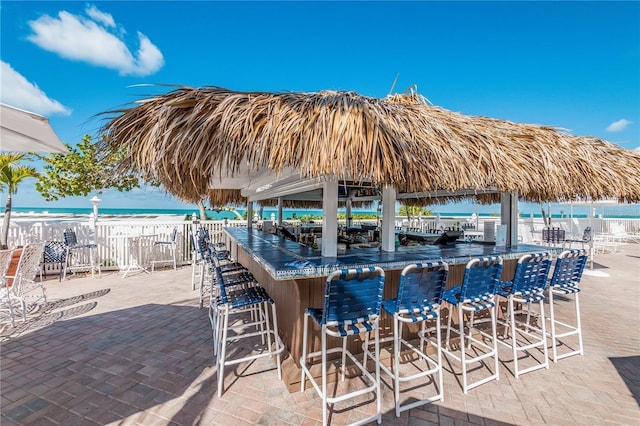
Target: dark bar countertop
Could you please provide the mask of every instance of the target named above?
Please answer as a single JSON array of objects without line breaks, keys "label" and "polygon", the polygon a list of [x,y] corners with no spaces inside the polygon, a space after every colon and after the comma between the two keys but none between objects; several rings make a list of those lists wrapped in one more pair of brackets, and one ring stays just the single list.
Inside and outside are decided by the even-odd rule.
[{"label": "dark bar countertop", "polygon": [[557,248],[525,244],[509,247],[505,247],[486,244],[464,242],[443,246],[431,245],[396,248],[396,252],[385,252],[377,248],[363,248],[347,250],[346,254],[333,257],[322,257],[321,252],[279,236],[254,229],[228,227],[224,230],[230,238],[257,262],[276,280],[285,280],[303,278],[323,277],[338,269],[374,266],[379,266],[385,270],[401,269],[412,263],[442,260],[450,264],[466,264],[471,258],[500,255],[505,260],[518,258],[527,253],[546,251],[553,253],[558,252]]}]

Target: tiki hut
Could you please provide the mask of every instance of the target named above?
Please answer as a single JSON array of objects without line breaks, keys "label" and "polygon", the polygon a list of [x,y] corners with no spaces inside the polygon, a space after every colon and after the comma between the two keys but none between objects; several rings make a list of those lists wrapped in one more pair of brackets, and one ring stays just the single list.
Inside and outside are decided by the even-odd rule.
[{"label": "tiki hut", "polygon": [[126,149],[129,154],[121,167],[158,181],[171,193],[186,202],[209,198],[212,203],[241,202],[243,196],[253,200],[268,199],[267,185],[257,186],[257,182],[276,181],[284,177],[305,182],[332,177],[351,186],[393,186],[399,197],[420,204],[433,198],[452,199],[476,195],[493,200],[496,194],[509,192],[529,201],[563,201],[575,199],[612,197],[629,202],[640,201],[640,155],[600,139],[574,136],[558,128],[463,115],[431,105],[418,94],[395,95],[380,99],[349,92],[324,91],[311,93],[236,92],[217,87],[184,88],[144,100],[132,108],[112,112],[103,130],[106,136],[100,146],[101,150]]}]

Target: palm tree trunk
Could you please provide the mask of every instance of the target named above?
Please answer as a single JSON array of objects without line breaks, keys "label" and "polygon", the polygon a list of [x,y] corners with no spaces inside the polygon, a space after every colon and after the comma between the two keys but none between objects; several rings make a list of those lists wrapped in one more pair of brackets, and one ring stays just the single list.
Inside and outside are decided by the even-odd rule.
[{"label": "palm tree trunk", "polygon": [[203,200],[199,200],[197,204],[199,209],[200,219],[201,220],[206,220],[206,213],[204,204]]},{"label": "palm tree trunk", "polygon": [[0,237],[0,245],[1,249],[7,249],[8,247],[7,243],[12,205],[12,198],[10,193],[8,193],[6,201],[5,212],[3,220],[2,233]]}]

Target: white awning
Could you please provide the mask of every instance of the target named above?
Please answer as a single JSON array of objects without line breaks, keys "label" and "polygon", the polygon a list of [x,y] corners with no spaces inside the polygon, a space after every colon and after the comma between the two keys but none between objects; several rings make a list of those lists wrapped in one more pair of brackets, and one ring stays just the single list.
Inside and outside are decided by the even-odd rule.
[{"label": "white awning", "polygon": [[0,151],[17,152],[35,152],[68,153],[67,149],[52,129],[47,118],[37,114],[19,109],[5,104],[1,104],[0,121]]}]

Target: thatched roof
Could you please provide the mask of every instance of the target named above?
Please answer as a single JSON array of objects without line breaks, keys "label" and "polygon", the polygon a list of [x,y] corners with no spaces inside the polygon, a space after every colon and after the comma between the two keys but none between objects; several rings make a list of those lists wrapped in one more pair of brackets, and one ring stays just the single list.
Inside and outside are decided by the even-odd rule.
[{"label": "thatched roof", "polygon": [[394,185],[399,192],[475,190],[494,188],[499,191],[516,191],[529,201],[561,201],[578,197],[591,198],[613,197],[634,202],[640,200],[640,155],[599,139],[573,136],[557,128],[465,115],[429,105],[418,95],[395,95],[382,99],[363,96],[353,92],[326,91],[311,93],[236,92],[216,87],[182,88],[148,99],[129,109],[111,112],[116,114],[104,127],[105,137],[102,149],[126,147],[130,154],[121,167],[138,171],[161,182],[168,191],[187,201],[195,201],[209,194],[209,183],[214,178],[232,177],[245,170],[269,169],[276,173],[288,168],[298,169],[302,177],[313,179],[334,174],[338,179]]},{"label": "thatched roof", "polygon": [[[246,205],[246,198],[241,195],[241,191],[237,189],[217,189],[208,191],[206,195],[202,197],[208,201],[210,206],[216,206],[221,207],[229,205]],[[194,201],[193,199],[188,201]]]}]

